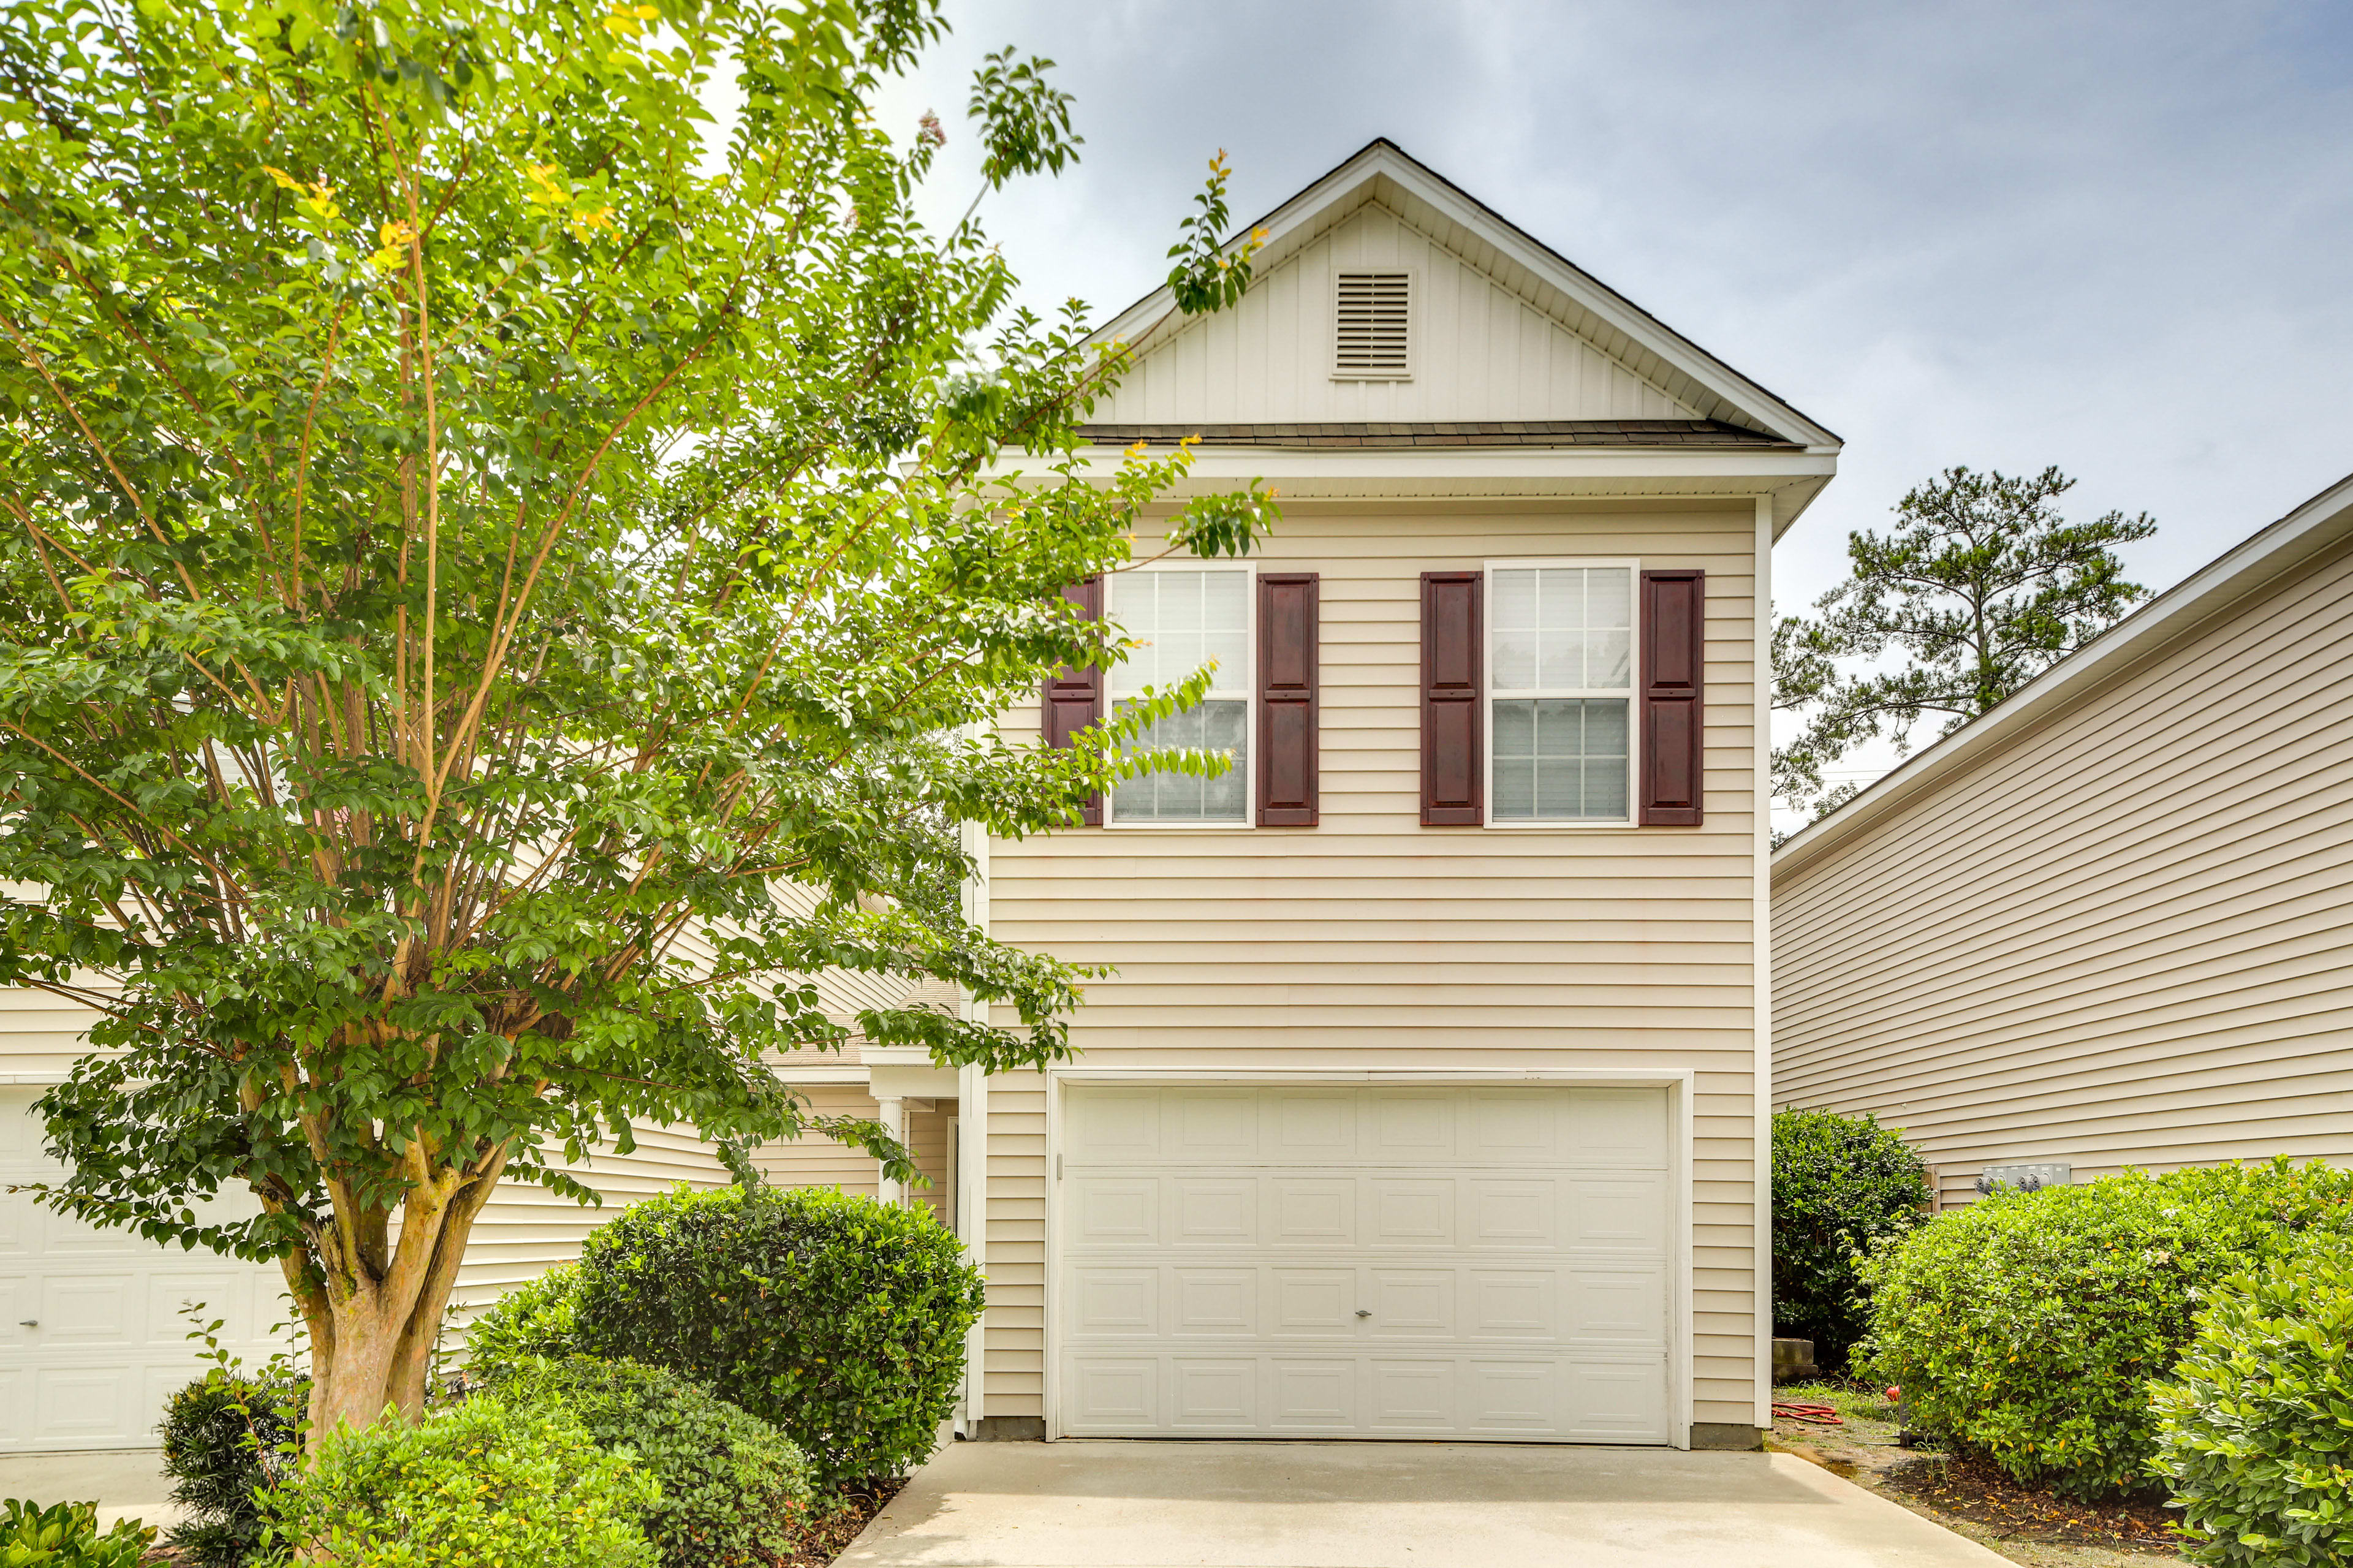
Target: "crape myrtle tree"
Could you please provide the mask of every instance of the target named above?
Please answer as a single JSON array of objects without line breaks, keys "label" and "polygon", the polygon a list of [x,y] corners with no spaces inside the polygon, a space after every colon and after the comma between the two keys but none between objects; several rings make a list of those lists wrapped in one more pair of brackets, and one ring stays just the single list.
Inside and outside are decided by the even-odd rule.
[{"label": "crape myrtle tree", "polygon": [[1817,600],[1814,616],[1776,617],[1774,709],[1804,715],[1799,734],[1772,755],[1774,796],[1819,816],[1851,797],[1857,786],[1827,786],[1822,769],[1867,742],[1886,735],[1903,755],[1921,722],[1933,722],[1941,736],[1980,716],[2106,628],[2148,592],[2127,578],[2115,547],[2148,538],[2157,527],[2148,516],[2111,511],[2088,521],[2069,522],[2055,504],[2076,482],[2053,467],[2029,477],[1956,466],[1905,494],[1889,533],[1856,531],[1849,538],[1852,576]]},{"label": "crape myrtle tree", "polygon": [[[948,980],[1020,1020],[1004,1027],[912,1006],[860,1013],[866,1037],[1000,1070],[1060,1058],[1083,971],[993,943],[959,916],[966,825],[1013,837],[1073,820],[1083,796],[1150,765],[1213,771],[1222,758],[1122,749],[1203,689],[1204,675],[1127,708],[1069,750],[1001,741],[989,721],[1057,666],[1117,659],[1116,633],[1075,618],[1057,587],[1129,563],[1131,534],[1186,469],[1186,453],[1084,471],[1073,427],[1123,357],[1090,347],[1080,306],[1048,320],[1009,307],[1013,279],[973,217],[936,233],[913,215],[944,134],[932,116],[894,139],[870,106],[944,30],[935,0],[18,0],[0,15],[0,594],[1,977],[96,1007],[95,1051],[41,1101],[49,1147],[71,1173],[37,1192],[58,1211],[282,1267],[311,1341],[319,1430],[420,1410],[430,1348],[474,1219],[502,1176],[594,1201],[561,1167],[643,1122],[694,1124],[737,1166],[757,1141],[823,1131],[911,1168],[878,1125],[818,1117],[762,1063],[770,1052],[840,1042],[807,978],[828,969]],[[971,89],[986,188],[1070,161],[1070,105],[1036,60],[992,56]],[[1224,247],[1221,162],[1172,253],[1183,308],[1229,304],[1248,281],[1248,247]],[[1257,488],[1176,508],[1166,549],[1239,553],[1271,516]],[[223,1221],[198,1200],[247,1188],[259,1216]],[[740,108],[723,128],[702,105],[730,81]]]}]

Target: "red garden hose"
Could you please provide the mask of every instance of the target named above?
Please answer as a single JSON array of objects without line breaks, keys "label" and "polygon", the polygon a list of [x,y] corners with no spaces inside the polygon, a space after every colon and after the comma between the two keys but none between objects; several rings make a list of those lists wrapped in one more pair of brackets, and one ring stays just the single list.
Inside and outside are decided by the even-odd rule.
[{"label": "red garden hose", "polygon": [[1829,1426],[1843,1425],[1843,1418],[1830,1405],[1810,1403],[1777,1403],[1771,1406],[1774,1418],[1788,1418],[1817,1425]]}]

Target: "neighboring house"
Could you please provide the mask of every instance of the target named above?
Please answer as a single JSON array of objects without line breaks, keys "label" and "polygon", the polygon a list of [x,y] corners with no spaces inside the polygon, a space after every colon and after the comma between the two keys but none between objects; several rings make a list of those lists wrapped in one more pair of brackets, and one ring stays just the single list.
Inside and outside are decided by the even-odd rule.
[{"label": "neighboring house", "polygon": [[[1240,1436],[1567,1440],[1752,1447],[1768,1423],[1765,732],[1769,547],[1836,471],[1837,438],[1390,145],[1377,141],[1269,216],[1252,290],[1233,310],[1188,320],[1155,293],[1104,330],[1138,352],[1126,384],[1094,411],[1091,456],[1201,436],[1191,489],[1221,491],[1257,475],[1281,489],[1282,524],[1243,562],[1172,560],[1071,591],[1148,646],[1110,677],[1071,670],[1007,722],[1051,744],[1132,691],[1219,660],[1210,700],[1168,724],[1165,739],[1240,753],[1221,780],[1155,777],[1121,787],[1079,826],[1016,843],[976,841],[970,912],[998,940],[1118,971],[1089,985],[1068,1065],[994,1078],[873,1047],[786,1064],[821,1110],[876,1116],[904,1130],[989,1282],[962,1424],[973,1436]],[[486,1227],[468,1279],[511,1281],[568,1252],[592,1219],[523,1194],[512,1232]],[[873,1163],[815,1139],[765,1152],[775,1180],[875,1191]],[[705,1152],[682,1142],[675,1168],[718,1179]]]},{"label": "neighboring house", "polygon": [[[1218,660],[1215,690],[1165,737],[1240,753],[1223,779],[1140,779],[1094,806],[1087,825],[984,850],[974,909],[997,940],[1118,970],[1089,986],[1065,1067],[982,1079],[866,1055],[873,1090],[953,1104],[962,1137],[958,1193],[990,1285],[967,1415],[979,1436],[1177,1436],[1547,1439],[1753,1447],[1767,1420],[1763,1051],[1765,573],[1770,543],[1834,472],[1837,439],[1385,142],[1373,143],[1270,216],[1255,285],[1234,310],[1187,320],[1155,293],[1104,330],[1138,351],[1126,383],[1093,412],[1092,456],[1199,435],[1197,492],[1261,477],[1281,490],[1282,523],[1246,561],[1174,559],[1071,590],[1147,647],[1109,675],[1070,671],[1008,724],[1057,740],[1134,689]],[[816,1150],[781,1151],[782,1179]]]},{"label": "neighboring house", "polygon": [[[225,1348],[254,1367],[288,1342],[282,1328],[292,1317],[280,1269],[153,1244],[122,1229],[99,1229],[45,1209],[9,1185],[55,1177],[33,1105],[85,1050],[94,1012],[37,990],[0,987],[0,1453],[153,1447],[165,1397],[204,1367],[184,1307],[200,1302]],[[603,1208],[587,1208],[535,1184],[505,1181],[479,1218],[453,1295],[453,1318],[460,1321],[509,1289],[576,1256],[583,1237],[625,1205],[679,1184],[720,1187],[731,1180],[712,1149],[689,1131],[638,1127],[630,1155],[602,1148],[574,1173],[606,1197]],[[899,999],[867,977],[831,973],[818,977],[821,1004],[844,1020],[859,1006]],[[850,1190],[874,1191],[874,1163],[841,1152]],[[946,1173],[944,1151],[928,1149],[921,1118],[912,1131],[927,1172]],[[223,1214],[254,1212],[247,1199],[220,1201]],[[820,1101],[837,1087],[827,1082],[811,1092]]]},{"label": "neighboring house", "polygon": [[1785,842],[1772,858],[1776,1104],[1872,1112],[1904,1130],[1934,1168],[1942,1202],[1968,1201],[1985,1172],[2041,1165],[2051,1181],[2284,1154],[2353,1163],[2353,479],[2346,479],[2160,595],[1986,715],[1918,754],[1838,811]]}]

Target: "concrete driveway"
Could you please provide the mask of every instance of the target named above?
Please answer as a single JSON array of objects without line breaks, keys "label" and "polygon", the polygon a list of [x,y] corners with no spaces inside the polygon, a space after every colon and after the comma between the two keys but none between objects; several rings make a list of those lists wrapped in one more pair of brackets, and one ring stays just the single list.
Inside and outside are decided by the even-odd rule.
[{"label": "concrete driveway", "polygon": [[1059,1443],[959,1443],[932,1460],[839,1561],[839,1568],[1989,1568],[2009,1561],[1793,1456],[1502,1445],[1062,1441]]}]

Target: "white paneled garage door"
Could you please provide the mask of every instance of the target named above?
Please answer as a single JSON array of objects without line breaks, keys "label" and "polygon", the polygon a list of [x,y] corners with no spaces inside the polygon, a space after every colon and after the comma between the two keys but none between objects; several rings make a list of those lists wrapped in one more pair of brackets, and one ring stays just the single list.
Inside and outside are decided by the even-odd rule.
[{"label": "white paneled garage door", "polygon": [[1071,1086],[1064,1090],[1058,1222],[1057,1389],[1060,1432],[1070,1436],[1177,1435],[1668,1441],[1669,1130],[1665,1090],[1557,1087]]},{"label": "white paneled garage door", "polygon": [[157,1422],[169,1393],[202,1370],[179,1309],[184,1302],[203,1301],[208,1321],[221,1318],[223,1342],[255,1368],[268,1357],[267,1330],[287,1318],[280,1271],[225,1258],[207,1251],[161,1247],[121,1229],[97,1229],[38,1206],[29,1195],[5,1193],[8,1184],[52,1179],[58,1168],[42,1154],[40,1121],[30,1112],[38,1089],[0,1086],[0,1452],[153,1447],[158,1442]]}]

